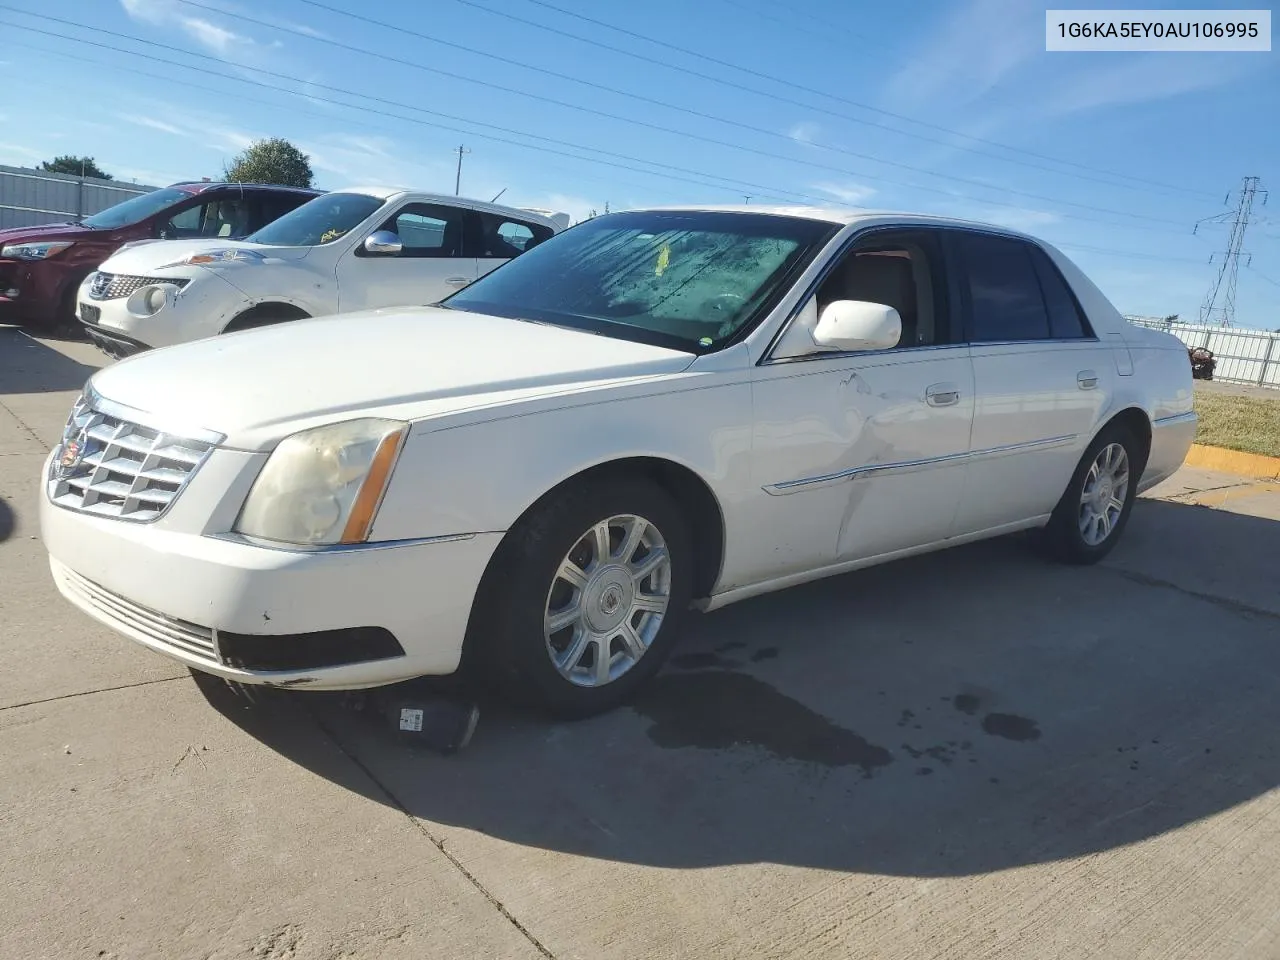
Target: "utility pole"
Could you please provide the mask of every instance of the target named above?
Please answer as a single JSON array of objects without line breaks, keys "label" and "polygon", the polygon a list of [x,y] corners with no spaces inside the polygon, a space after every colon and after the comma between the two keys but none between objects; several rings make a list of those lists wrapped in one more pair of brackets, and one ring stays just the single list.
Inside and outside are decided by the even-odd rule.
[{"label": "utility pole", "polygon": [[[1251,263],[1251,255],[1243,251],[1243,240],[1253,212],[1254,203],[1260,195],[1262,205],[1266,204],[1269,192],[1262,188],[1260,177],[1248,176],[1243,178],[1234,211],[1199,220],[1193,230],[1193,235],[1202,223],[1224,223],[1231,217],[1231,228],[1226,251],[1211,255],[1209,263],[1214,263],[1216,257],[1221,266],[1201,306],[1200,322],[1207,325],[1216,322],[1225,327],[1234,326],[1236,293],[1240,260],[1244,256],[1246,268]],[[1229,193],[1224,203],[1231,198]],[[1221,307],[1218,301],[1221,294]]]},{"label": "utility pole", "polygon": [[455,183],[455,196],[459,195],[460,191],[460,184],[463,156],[471,151],[463,145],[459,145],[454,152],[458,153],[457,169]]}]

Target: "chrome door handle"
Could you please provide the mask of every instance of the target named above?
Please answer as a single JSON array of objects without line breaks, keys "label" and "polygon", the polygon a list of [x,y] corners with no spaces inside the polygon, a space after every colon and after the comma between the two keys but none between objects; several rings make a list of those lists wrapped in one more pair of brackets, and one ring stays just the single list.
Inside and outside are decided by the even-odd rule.
[{"label": "chrome door handle", "polygon": [[471,282],[471,278],[463,277],[453,277],[445,279],[444,283],[453,286],[463,286]]},{"label": "chrome door handle", "polygon": [[929,405],[937,407],[949,406],[957,404],[960,398],[960,390],[953,384],[936,384],[927,388],[925,393],[926,401]]},{"label": "chrome door handle", "polygon": [[1077,378],[1077,382],[1080,389],[1085,390],[1093,389],[1097,386],[1098,380],[1097,374],[1091,370],[1086,370],[1078,373]]}]

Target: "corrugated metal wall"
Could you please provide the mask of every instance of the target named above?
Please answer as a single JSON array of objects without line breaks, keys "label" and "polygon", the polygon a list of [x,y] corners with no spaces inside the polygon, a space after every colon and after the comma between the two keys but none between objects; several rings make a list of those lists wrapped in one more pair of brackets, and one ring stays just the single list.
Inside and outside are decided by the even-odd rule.
[{"label": "corrugated metal wall", "polygon": [[82,181],[77,177],[31,169],[0,166],[0,229],[66,221],[93,214],[130,198],[157,189],[153,186],[87,178]]}]

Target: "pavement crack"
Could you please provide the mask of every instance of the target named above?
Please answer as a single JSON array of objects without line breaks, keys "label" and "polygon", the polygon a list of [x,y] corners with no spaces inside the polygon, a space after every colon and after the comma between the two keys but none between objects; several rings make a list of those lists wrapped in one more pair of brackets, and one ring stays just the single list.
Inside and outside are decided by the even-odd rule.
[{"label": "pavement crack", "polygon": [[6,404],[0,399],[0,408],[9,414],[24,432],[25,432],[34,440],[47,452],[52,449],[36,432],[33,428],[24,421]]},{"label": "pavement crack", "polygon": [[1142,585],[1169,589],[1186,596],[1204,601],[1242,615],[1280,620],[1280,612],[1267,609],[1229,598],[1183,586],[1177,583],[1119,567],[1104,564],[1103,568],[1124,578]]},{"label": "pavement crack", "polygon": [[76,692],[58,696],[5,705],[0,705],[0,712],[97,694],[129,689],[145,686],[185,679],[189,676],[185,674],[180,676],[160,678],[115,686]]},{"label": "pavement crack", "polygon": [[415,817],[393,792],[386,786],[364,762],[356,756],[322,720],[315,718],[318,727],[340,752],[350,760],[382,793],[390,804],[402,812],[417,829],[484,898],[547,960],[556,960],[555,955],[523,924],[513,914],[455,855],[448,850],[444,841],[436,837],[419,818]]}]

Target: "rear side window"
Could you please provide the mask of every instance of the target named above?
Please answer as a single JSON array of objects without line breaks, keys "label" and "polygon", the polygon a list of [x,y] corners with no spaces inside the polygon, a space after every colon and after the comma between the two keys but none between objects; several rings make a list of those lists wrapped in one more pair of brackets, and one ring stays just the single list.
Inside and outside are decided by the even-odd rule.
[{"label": "rear side window", "polygon": [[1049,316],[1028,245],[1018,240],[974,233],[962,233],[957,238],[968,286],[971,314],[970,341],[976,343],[1037,340],[1050,338]]},{"label": "rear side window", "polygon": [[510,259],[551,237],[555,231],[542,225],[513,219],[490,213],[478,212],[480,230],[476,239],[479,257],[488,258]]},{"label": "rear side window", "polygon": [[1030,253],[1043,293],[1049,319],[1051,336],[1056,339],[1078,339],[1092,336],[1078,305],[1057,268],[1041,248],[1029,247]]}]

